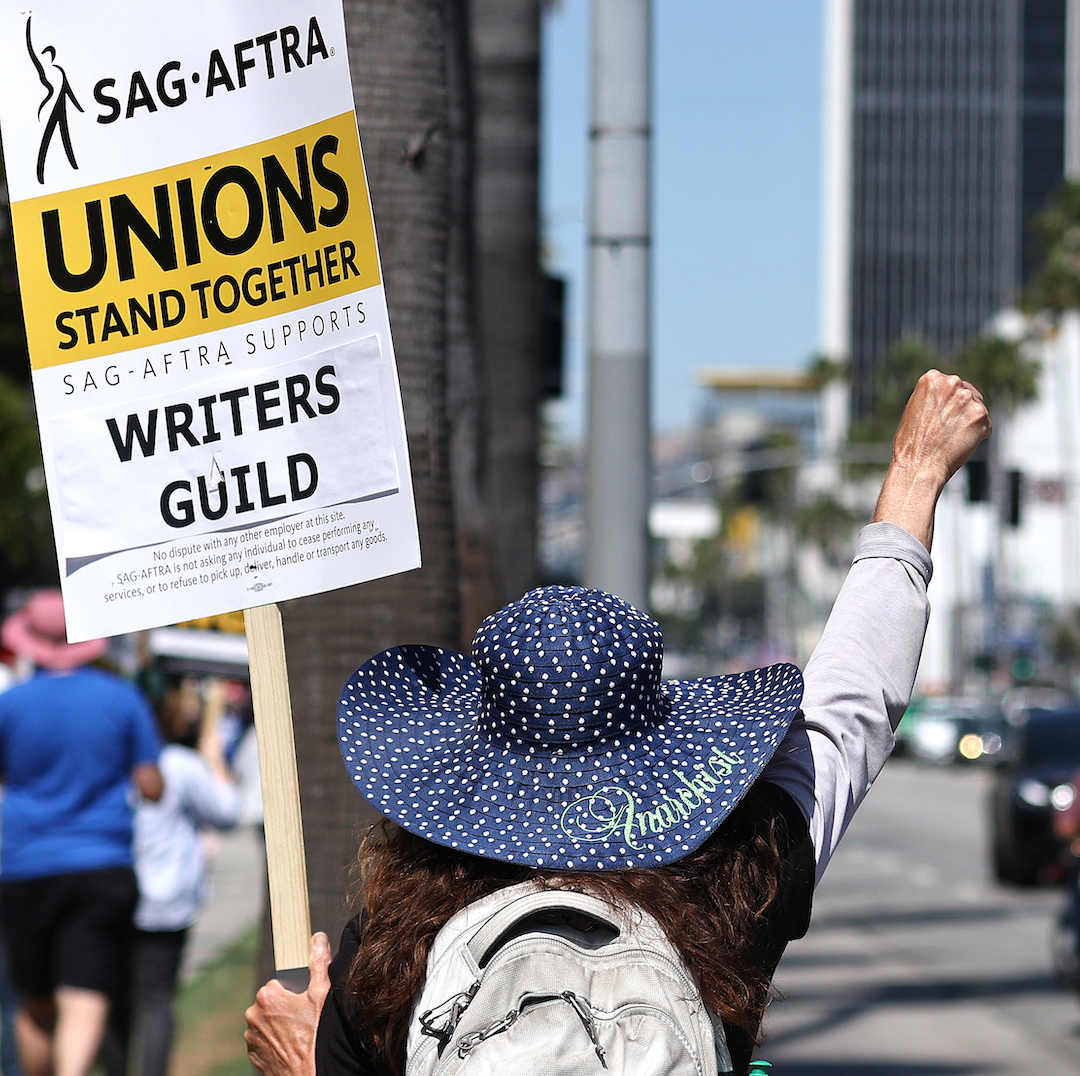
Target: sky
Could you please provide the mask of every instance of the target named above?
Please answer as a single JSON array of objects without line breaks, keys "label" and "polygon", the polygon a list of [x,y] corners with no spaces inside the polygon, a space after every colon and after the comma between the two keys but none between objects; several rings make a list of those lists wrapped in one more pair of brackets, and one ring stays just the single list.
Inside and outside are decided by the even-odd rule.
[{"label": "sky", "polygon": [[[818,349],[822,8],[821,0],[653,0],[652,355],[652,409],[654,429],[664,431],[690,426],[701,411],[704,393],[695,383],[695,372],[707,367],[803,367]],[[555,431],[570,441],[582,436],[584,417],[588,172],[589,0],[558,0],[544,15],[542,65],[541,190],[543,239],[547,268],[568,280],[566,396],[548,412]]]}]

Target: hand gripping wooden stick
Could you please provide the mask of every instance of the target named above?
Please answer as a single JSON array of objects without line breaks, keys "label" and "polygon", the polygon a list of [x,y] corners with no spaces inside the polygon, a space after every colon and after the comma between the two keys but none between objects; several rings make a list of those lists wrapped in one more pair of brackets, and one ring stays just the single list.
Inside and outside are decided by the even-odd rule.
[{"label": "hand gripping wooden stick", "polygon": [[263,802],[267,869],[276,977],[291,989],[301,992],[307,988],[311,930],[305,854],[291,706],[281,619],[277,606],[272,604],[246,609],[244,613]]}]

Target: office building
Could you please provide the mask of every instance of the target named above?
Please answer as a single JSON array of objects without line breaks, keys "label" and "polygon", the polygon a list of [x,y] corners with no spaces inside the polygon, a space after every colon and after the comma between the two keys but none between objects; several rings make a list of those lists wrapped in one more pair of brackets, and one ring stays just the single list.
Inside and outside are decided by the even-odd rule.
[{"label": "office building", "polygon": [[873,375],[893,347],[904,338],[919,338],[938,354],[947,357],[979,333],[996,313],[1015,302],[1036,254],[1029,222],[1065,175],[1066,49],[1070,0],[826,0],[825,213],[823,243],[822,350],[851,361],[851,415],[859,418],[873,406]]}]

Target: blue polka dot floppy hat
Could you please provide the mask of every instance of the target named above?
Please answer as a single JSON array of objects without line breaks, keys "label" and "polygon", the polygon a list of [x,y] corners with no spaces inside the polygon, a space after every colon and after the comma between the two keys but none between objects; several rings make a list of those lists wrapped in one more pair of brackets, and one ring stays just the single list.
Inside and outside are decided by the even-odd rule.
[{"label": "blue polka dot floppy hat", "polygon": [[697,679],[661,681],[663,642],[659,625],[625,601],[599,590],[550,586],[532,591],[488,618],[479,629],[469,656],[429,646],[401,646],[379,653],[359,668],[343,689],[338,708],[340,746],[346,767],[362,795],[380,812],[420,837],[479,856],[538,868],[597,871],[654,866],[678,860],[698,847],[732,810],[771,758],[802,702],[802,677],[796,666],[783,664],[741,673]]}]

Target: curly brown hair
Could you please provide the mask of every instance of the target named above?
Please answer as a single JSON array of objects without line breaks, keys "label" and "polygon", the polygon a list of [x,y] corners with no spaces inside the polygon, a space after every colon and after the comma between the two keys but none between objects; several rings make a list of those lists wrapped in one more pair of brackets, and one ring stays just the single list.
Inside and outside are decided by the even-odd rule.
[{"label": "curly brown hair", "polygon": [[530,879],[548,888],[585,891],[613,904],[639,906],[652,914],[683,958],[709,1008],[756,1041],[769,992],[771,969],[765,968],[755,944],[764,916],[778,892],[783,824],[753,790],[701,847],[681,860],[660,867],[602,872],[551,872],[478,858],[424,840],[387,821],[374,826],[362,843],[354,869],[365,925],[345,986],[344,998],[370,1048],[396,1073],[402,1073],[412,1007],[424,979],[428,951],[437,932],[450,917],[471,902],[516,882]]}]

